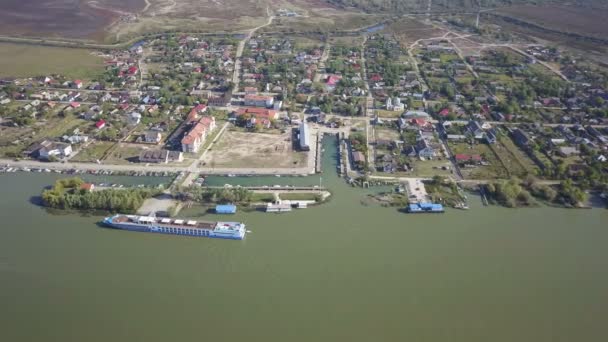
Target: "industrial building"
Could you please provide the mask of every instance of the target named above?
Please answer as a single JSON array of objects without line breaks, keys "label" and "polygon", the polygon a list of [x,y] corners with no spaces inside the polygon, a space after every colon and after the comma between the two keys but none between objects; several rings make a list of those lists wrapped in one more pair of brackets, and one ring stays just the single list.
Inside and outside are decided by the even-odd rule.
[{"label": "industrial building", "polygon": [[310,134],[308,126],[305,122],[300,123],[299,134],[299,139],[300,149],[304,151],[309,151],[310,149]]}]

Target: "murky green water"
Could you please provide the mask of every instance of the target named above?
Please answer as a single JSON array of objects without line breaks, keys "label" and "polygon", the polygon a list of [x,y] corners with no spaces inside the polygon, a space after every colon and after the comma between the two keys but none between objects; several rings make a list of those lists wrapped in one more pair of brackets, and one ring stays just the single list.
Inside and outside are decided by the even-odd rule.
[{"label": "murky green water", "polygon": [[[1,174],[0,216],[0,341],[423,341],[605,341],[608,331],[605,323],[608,316],[608,210],[519,209],[515,210],[482,206],[474,200],[470,211],[450,211],[443,215],[404,215],[394,209],[361,205],[366,193],[343,184],[334,173],[333,156],[336,147],[330,146],[324,158],[328,170],[321,181],[335,192],[329,204],[287,214],[241,213],[232,218],[246,222],[252,232],[245,241],[229,241],[125,232],[100,228],[95,224],[101,217],[50,214],[28,201],[56,176],[41,174]],[[318,184],[318,176],[294,179],[270,177],[269,184]],[[256,184],[256,178],[231,178],[230,183]],[[222,185],[228,179],[214,179]]]}]

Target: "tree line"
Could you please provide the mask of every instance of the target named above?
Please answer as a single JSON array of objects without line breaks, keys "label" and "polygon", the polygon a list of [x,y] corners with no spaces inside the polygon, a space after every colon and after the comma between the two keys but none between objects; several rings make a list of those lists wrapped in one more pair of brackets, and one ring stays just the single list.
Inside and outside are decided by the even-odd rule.
[{"label": "tree line", "polygon": [[57,180],[52,188],[43,191],[42,196],[43,204],[48,207],[60,209],[99,210],[106,210],[114,212],[129,213],[134,213],[143,203],[147,199],[161,193],[158,189],[141,188],[125,189],[111,189],[95,191],[83,190],[82,185],[86,183],[80,178],[68,178]]}]

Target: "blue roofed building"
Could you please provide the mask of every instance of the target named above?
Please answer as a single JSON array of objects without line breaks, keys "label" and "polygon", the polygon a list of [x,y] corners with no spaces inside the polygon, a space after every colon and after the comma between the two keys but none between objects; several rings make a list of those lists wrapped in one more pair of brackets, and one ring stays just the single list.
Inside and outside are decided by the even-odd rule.
[{"label": "blue roofed building", "polygon": [[235,214],[236,212],[236,205],[230,204],[224,204],[222,205],[217,205],[215,209],[216,213],[219,214]]}]

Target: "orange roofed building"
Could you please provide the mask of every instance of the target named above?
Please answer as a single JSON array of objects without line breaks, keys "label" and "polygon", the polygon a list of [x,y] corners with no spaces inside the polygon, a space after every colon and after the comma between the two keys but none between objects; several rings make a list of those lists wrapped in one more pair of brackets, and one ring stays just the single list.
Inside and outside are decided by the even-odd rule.
[{"label": "orange roofed building", "polygon": [[182,147],[182,151],[185,152],[196,153],[204,142],[208,135],[212,131],[216,128],[216,122],[214,117],[209,116],[205,116],[191,123],[190,124],[190,128],[184,136],[181,141]]},{"label": "orange roofed building", "polygon": [[236,112],[236,115],[239,116],[245,115],[249,115],[258,119],[276,120],[278,117],[278,112],[274,110],[264,108],[252,107],[247,107],[243,108],[239,108]]}]

